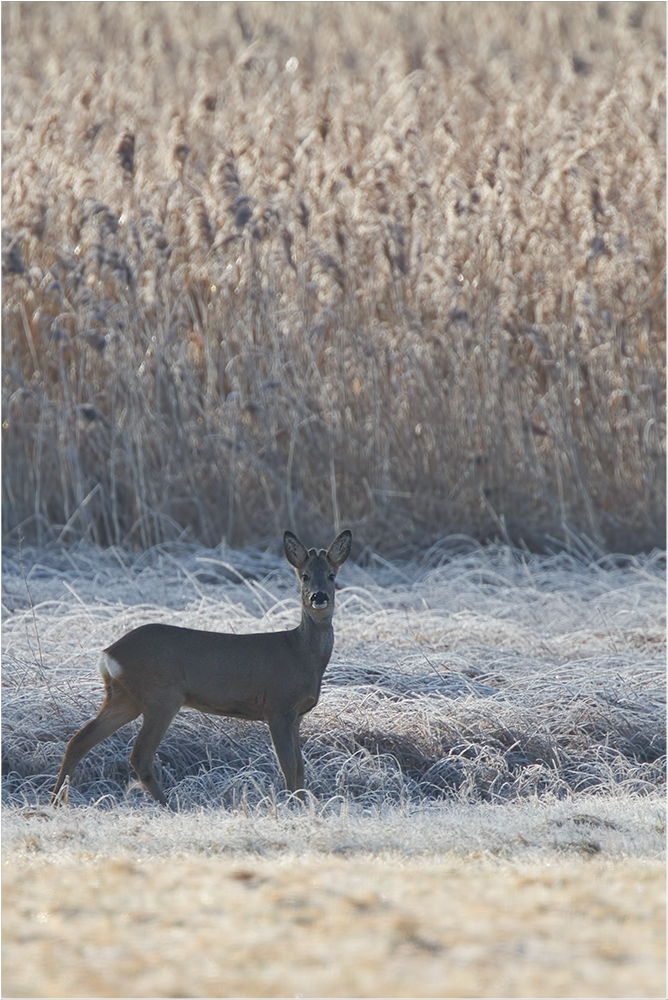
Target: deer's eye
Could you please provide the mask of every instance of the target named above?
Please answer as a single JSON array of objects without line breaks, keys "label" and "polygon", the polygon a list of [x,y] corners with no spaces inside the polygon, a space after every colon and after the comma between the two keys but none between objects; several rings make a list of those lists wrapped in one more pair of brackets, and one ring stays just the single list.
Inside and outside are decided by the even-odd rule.
[{"label": "deer's eye", "polygon": [[304,582],[308,582],[310,578],[308,573],[304,573],[302,576],[302,581]]},{"label": "deer's eye", "polygon": [[335,579],[335,575],[334,573],[330,573],[328,577],[328,578],[330,581],[334,581]]}]

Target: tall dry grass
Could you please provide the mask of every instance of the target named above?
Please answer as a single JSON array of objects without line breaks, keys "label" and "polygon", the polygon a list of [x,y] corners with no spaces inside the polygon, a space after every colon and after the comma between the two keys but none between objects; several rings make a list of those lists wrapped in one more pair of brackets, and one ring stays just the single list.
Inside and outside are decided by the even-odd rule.
[{"label": "tall dry grass", "polygon": [[665,4],[32,4],[4,3],[3,16],[3,485],[5,532],[40,543],[53,537],[148,546],[183,534],[208,544],[267,539],[288,525],[312,532],[345,523],[377,550],[393,551],[459,530],[542,545],[546,535],[575,531],[618,550],[665,544]]}]

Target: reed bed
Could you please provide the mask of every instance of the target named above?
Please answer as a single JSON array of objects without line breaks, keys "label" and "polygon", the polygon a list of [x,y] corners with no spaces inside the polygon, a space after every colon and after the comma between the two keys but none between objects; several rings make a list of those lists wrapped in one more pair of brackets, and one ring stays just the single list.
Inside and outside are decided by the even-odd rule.
[{"label": "reed bed", "polygon": [[587,535],[599,547],[632,552],[665,544],[665,4],[31,4],[5,3],[3,17],[3,509],[5,538],[144,548],[181,538],[209,546],[266,543],[287,527],[319,534],[346,523],[363,543],[386,555],[407,554],[453,531],[545,549],[547,536]]}]

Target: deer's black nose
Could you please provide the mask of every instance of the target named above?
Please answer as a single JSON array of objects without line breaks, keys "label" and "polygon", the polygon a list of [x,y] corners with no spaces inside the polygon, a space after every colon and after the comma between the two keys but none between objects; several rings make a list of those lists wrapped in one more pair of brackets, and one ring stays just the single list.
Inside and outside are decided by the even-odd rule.
[{"label": "deer's black nose", "polygon": [[316,610],[324,610],[328,605],[330,600],[327,594],[323,591],[319,591],[312,595],[311,602],[312,607]]}]

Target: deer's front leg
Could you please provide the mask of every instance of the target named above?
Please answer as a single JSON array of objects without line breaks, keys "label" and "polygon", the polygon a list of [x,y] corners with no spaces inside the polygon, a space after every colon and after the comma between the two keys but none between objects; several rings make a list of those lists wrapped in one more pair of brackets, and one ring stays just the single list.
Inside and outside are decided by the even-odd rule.
[{"label": "deer's front leg", "polygon": [[304,765],[299,742],[299,716],[291,714],[272,716],[268,721],[272,740],[278,760],[284,775],[287,789],[297,794],[304,801]]}]

